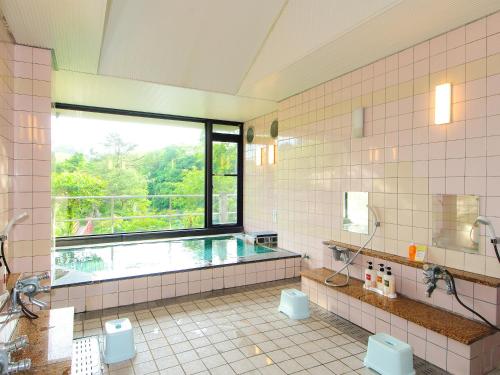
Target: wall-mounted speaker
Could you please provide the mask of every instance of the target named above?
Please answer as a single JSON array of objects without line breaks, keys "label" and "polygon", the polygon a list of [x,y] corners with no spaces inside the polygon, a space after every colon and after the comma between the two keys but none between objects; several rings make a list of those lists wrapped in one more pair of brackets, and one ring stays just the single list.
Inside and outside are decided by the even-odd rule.
[{"label": "wall-mounted speaker", "polygon": [[247,143],[252,143],[254,139],[255,136],[254,129],[253,127],[249,127],[247,130],[246,137]]},{"label": "wall-mounted speaker", "polygon": [[278,136],[278,130],[279,124],[277,119],[276,119],[271,123],[270,130],[270,134],[272,138],[277,138]]}]

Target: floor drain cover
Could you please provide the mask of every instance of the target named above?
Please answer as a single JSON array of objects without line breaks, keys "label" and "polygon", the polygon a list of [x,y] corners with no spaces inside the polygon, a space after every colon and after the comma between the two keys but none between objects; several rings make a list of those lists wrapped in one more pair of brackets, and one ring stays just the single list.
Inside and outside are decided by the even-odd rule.
[{"label": "floor drain cover", "polygon": [[92,337],[86,337],[73,340],[72,372],[70,373],[73,375],[99,375],[103,373],[100,355],[98,336],[94,336]]}]

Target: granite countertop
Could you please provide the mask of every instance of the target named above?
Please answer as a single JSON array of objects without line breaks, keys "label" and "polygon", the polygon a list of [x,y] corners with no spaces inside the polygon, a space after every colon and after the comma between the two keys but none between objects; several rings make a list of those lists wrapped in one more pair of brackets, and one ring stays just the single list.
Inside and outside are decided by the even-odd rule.
[{"label": "granite countertop", "polygon": [[[469,345],[485,337],[495,333],[493,329],[481,323],[471,320],[448,311],[413,300],[403,296],[399,296],[395,299],[390,299],[364,289],[362,281],[351,278],[348,286],[344,287],[336,287],[324,286],[335,289],[338,293],[343,293],[388,312],[438,333],[460,342]],[[324,268],[301,271],[301,276],[323,283],[325,278],[333,273],[334,271]],[[337,275],[333,280],[333,282],[341,283],[345,280],[343,275]]]},{"label": "granite countertop", "polygon": [[54,309],[37,312],[40,318],[33,320],[29,320],[24,317],[20,318],[13,337],[17,337],[20,335],[27,335],[29,342],[27,347],[12,354],[12,361],[18,361],[26,358],[30,358],[32,363],[31,370],[25,373],[36,374],[70,374],[72,361],[73,329],[74,307]]},{"label": "granite countertop", "polygon": [[[456,278],[476,283],[498,288],[500,287],[500,278],[493,277],[456,269],[447,267],[445,268]],[[376,257],[388,261],[400,264],[417,268],[422,268],[424,263],[412,261],[404,257],[367,248],[359,252],[364,255]],[[357,251],[360,247],[356,245],[348,244],[333,240],[327,240],[322,243],[327,246],[335,245],[346,248],[352,251]]]}]

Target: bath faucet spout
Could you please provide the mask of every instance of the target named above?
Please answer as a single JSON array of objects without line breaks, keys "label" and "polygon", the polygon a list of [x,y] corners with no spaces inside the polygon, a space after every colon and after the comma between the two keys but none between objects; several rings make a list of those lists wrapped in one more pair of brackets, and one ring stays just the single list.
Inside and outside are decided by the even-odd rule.
[{"label": "bath faucet spout", "polygon": [[436,287],[436,283],[428,283],[426,291],[426,295],[427,297],[431,297],[431,296],[433,292]]},{"label": "bath faucet spout", "polygon": [[427,286],[426,293],[427,297],[431,297],[432,293],[436,289],[438,280],[444,280],[446,284],[447,290],[447,294],[454,294],[454,286],[448,272],[444,267],[437,265],[433,265],[425,264],[423,267],[424,270],[423,273],[424,274],[423,281]]}]

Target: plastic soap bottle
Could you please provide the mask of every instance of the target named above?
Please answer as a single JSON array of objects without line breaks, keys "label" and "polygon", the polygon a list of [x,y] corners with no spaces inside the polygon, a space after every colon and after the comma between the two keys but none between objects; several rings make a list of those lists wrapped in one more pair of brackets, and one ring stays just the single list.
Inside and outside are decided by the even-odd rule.
[{"label": "plastic soap bottle", "polygon": [[383,279],[385,270],[384,269],[384,264],[379,264],[380,268],[378,272],[377,270],[376,284],[377,290],[378,288],[380,292],[383,292]]},{"label": "plastic soap bottle", "polygon": [[373,266],[371,261],[368,261],[368,266],[365,270],[364,280],[366,289],[367,288],[371,288],[376,287],[376,281],[377,273],[374,269],[373,271]]},{"label": "plastic soap bottle", "polygon": [[383,277],[383,282],[384,286],[383,287],[384,295],[390,297],[395,296],[395,278],[391,271],[391,267],[387,267],[387,272]]},{"label": "plastic soap bottle", "polygon": [[415,243],[410,243],[410,244],[408,248],[408,259],[412,261],[415,261],[416,253],[416,247]]}]

